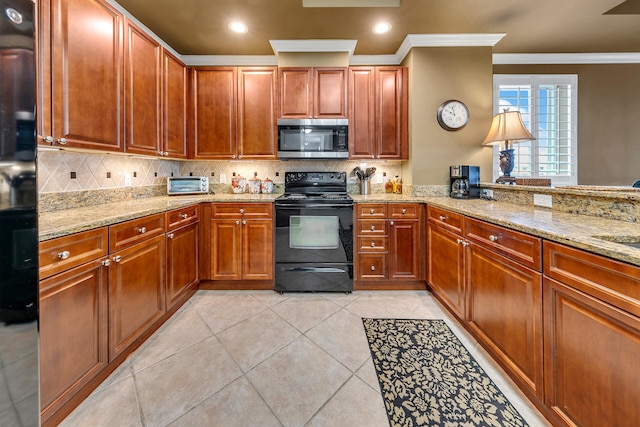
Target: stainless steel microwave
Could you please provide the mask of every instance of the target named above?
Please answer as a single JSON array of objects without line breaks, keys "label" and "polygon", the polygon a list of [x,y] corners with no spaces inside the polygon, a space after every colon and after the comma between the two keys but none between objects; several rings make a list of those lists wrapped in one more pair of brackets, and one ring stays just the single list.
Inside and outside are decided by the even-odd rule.
[{"label": "stainless steel microwave", "polygon": [[209,181],[207,176],[185,176],[183,177],[167,177],[167,194],[170,195],[197,194],[205,194],[209,192]]},{"label": "stainless steel microwave", "polygon": [[283,160],[290,159],[348,159],[348,119],[278,119],[278,158]]}]

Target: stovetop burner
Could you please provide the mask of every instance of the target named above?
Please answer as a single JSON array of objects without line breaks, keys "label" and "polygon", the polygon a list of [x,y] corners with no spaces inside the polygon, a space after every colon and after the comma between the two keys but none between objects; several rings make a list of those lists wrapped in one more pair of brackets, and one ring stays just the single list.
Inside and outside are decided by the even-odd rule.
[{"label": "stovetop burner", "polygon": [[276,204],[288,203],[289,204],[294,203],[302,205],[308,203],[330,203],[344,205],[353,203],[352,199],[347,193],[346,176],[346,172],[287,172],[285,175],[285,193],[276,199]]}]

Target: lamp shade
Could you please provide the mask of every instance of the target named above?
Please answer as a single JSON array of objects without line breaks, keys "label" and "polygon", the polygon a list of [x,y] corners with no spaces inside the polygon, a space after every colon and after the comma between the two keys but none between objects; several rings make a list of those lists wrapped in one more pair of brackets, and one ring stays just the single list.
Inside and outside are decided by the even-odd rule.
[{"label": "lamp shade", "polygon": [[523,122],[519,111],[511,111],[505,110],[505,111],[494,116],[490,129],[482,145],[494,145],[506,142],[524,141],[531,140],[535,140],[535,138],[526,128]]}]

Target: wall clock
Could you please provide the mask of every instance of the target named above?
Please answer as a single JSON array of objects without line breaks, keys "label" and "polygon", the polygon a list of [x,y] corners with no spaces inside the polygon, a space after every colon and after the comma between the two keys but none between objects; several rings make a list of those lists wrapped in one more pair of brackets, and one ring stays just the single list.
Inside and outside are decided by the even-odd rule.
[{"label": "wall clock", "polygon": [[457,131],[464,127],[469,122],[469,112],[466,106],[463,102],[456,100],[447,100],[440,105],[437,111],[437,120],[442,128],[448,131]]}]

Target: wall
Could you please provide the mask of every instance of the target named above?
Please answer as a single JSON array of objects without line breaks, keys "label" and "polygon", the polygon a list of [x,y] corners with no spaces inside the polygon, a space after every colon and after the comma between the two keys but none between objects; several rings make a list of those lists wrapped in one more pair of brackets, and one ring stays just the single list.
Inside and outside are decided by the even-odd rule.
[{"label": "wall", "polygon": [[640,177],[640,77],[640,64],[580,64],[576,65],[495,65],[493,69],[495,74],[578,74],[578,185],[604,185],[627,186]]},{"label": "wall", "polygon": [[[481,181],[490,181],[492,176],[492,148],[480,145],[490,127],[492,116],[492,47],[457,47],[439,48],[413,48],[402,65],[409,67],[409,116],[410,160],[403,163],[402,179],[413,186],[424,185],[444,185],[448,183],[450,165],[465,164],[480,166]],[[440,104],[448,99],[458,99],[466,104],[470,113],[469,123],[461,130],[453,132],[443,130],[436,121],[436,112]]]}]

